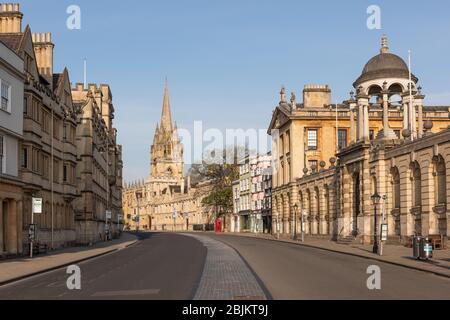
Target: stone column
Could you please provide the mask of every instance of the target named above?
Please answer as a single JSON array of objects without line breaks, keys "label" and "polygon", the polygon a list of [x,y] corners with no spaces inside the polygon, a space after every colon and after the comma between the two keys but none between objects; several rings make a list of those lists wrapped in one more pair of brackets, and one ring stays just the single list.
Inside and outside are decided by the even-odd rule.
[{"label": "stone column", "polygon": [[318,211],[317,203],[318,199],[317,198],[317,194],[315,189],[311,189],[311,233],[312,235],[316,235],[318,230],[318,223],[317,219]]},{"label": "stone column", "polygon": [[415,98],[418,108],[418,137],[419,139],[423,137],[424,133],[424,128],[423,109],[423,102],[425,98],[425,96],[420,94]]},{"label": "stone column", "polygon": [[4,238],[4,234],[3,217],[3,200],[4,199],[0,198],[0,255],[2,255],[4,247],[3,238]]},{"label": "stone column", "polygon": [[358,122],[360,129],[359,128],[360,133],[359,140],[368,140],[369,138],[370,133],[369,112],[369,97],[364,95],[359,95],[358,97],[358,101],[359,111],[358,109],[359,117]]},{"label": "stone column", "polygon": [[407,99],[405,95],[402,96],[403,112],[403,130],[410,129],[409,120],[409,109],[408,102],[405,100]]},{"label": "stone column", "polygon": [[369,113],[369,107],[366,103],[366,105],[364,105],[364,136],[363,138],[368,140],[370,136],[370,130]]},{"label": "stone column", "polygon": [[433,212],[433,208],[436,204],[435,193],[435,182],[434,184],[435,174],[433,168],[434,166],[427,163],[423,166],[421,166],[421,171],[422,175],[421,182],[421,190],[422,210],[422,214],[421,218],[422,222],[422,235],[426,236],[434,234],[439,234],[439,224],[438,219],[435,219],[435,213]]},{"label": "stone column", "polygon": [[413,103],[409,102],[409,109],[410,123],[411,131],[411,135],[415,140],[417,137],[417,129],[416,114],[416,110],[414,102],[414,97],[410,99],[409,95],[408,97],[408,101],[413,101],[411,102]]},{"label": "stone column", "polygon": [[360,104],[358,104],[357,117],[357,141],[361,141],[363,138],[363,123],[364,109],[362,105]]},{"label": "stone column", "polygon": [[355,105],[351,105],[350,108],[350,143],[353,144],[357,141],[356,135],[355,116]]},{"label": "stone column", "polygon": [[15,255],[18,253],[17,242],[17,204],[15,200],[10,200],[8,201],[7,216],[7,236],[6,243],[7,253],[10,255]]},{"label": "stone column", "polygon": [[23,203],[20,199],[20,201],[17,201],[17,208],[16,212],[17,216],[17,245],[18,253],[21,254],[23,253],[23,227]]}]

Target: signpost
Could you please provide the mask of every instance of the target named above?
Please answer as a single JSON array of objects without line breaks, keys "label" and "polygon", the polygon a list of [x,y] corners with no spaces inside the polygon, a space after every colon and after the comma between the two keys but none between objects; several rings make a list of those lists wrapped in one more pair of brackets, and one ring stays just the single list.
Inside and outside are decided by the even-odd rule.
[{"label": "signpost", "polygon": [[173,231],[175,231],[176,225],[177,212],[175,207],[173,207],[173,221],[174,219]]},{"label": "signpost", "polygon": [[42,214],[42,207],[43,199],[41,198],[32,198],[32,207],[31,222],[29,230],[30,250],[30,258],[33,258],[33,248],[34,242],[36,239],[36,226],[34,223],[34,214]]}]

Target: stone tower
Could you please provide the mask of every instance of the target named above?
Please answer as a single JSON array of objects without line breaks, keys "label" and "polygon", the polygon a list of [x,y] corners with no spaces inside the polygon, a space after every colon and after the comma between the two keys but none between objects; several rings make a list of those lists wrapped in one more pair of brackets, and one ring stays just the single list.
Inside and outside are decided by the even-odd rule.
[{"label": "stone tower", "polygon": [[180,141],[177,131],[177,127],[176,123],[172,123],[171,109],[170,104],[168,86],[166,81],[162,111],[161,121],[157,126],[151,150],[151,178],[163,178],[181,180],[184,178],[183,146]]}]

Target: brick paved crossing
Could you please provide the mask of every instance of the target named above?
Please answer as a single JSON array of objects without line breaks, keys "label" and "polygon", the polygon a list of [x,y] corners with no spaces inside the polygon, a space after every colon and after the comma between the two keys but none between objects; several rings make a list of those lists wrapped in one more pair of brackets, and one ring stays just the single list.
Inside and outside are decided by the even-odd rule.
[{"label": "brick paved crossing", "polygon": [[186,234],[186,236],[193,237],[204,244],[208,251],[203,273],[194,300],[244,300],[248,299],[255,300],[266,300],[266,295],[252,272],[235,250],[223,243],[204,236]]}]

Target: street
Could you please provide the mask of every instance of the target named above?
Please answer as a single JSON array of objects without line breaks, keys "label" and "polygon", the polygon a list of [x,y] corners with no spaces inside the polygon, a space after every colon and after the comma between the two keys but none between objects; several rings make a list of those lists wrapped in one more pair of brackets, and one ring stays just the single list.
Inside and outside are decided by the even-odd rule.
[{"label": "street", "polygon": [[[182,300],[229,299],[247,297],[258,299],[292,300],[317,299],[450,299],[450,279],[375,261],[290,244],[259,239],[223,235],[199,234],[142,233],[140,242],[124,250],[85,262],[80,264],[82,284],[81,290],[68,291],[66,283],[68,277],[65,268],[27,279],[0,288],[0,299],[48,299],[65,300],[94,299]],[[369,290],[367,286],[367,268],[374,264],[381,268],[381,290]]]}]

